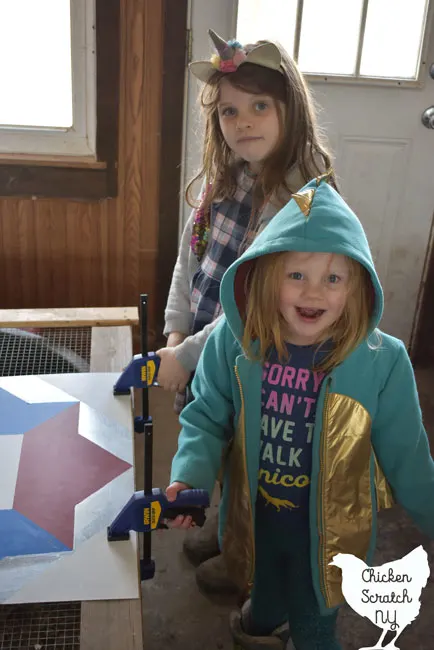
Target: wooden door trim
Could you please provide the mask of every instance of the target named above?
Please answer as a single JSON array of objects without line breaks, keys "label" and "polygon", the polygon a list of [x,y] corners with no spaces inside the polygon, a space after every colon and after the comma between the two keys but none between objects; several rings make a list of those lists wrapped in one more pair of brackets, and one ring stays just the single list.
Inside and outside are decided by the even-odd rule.
[{"label": "wooden door trim", "polygon": [[159,214],[158,219],[158,248],[156,294],[155,300],[156,310],[157,339],[161,337],[164,324],[164,311],[178,249],[178,230],[179,224],[182,147],[183,131],[183,119],[187,47],[187,26],[188,0],[163,0],[164,24],[162,105],[161,126]]}]

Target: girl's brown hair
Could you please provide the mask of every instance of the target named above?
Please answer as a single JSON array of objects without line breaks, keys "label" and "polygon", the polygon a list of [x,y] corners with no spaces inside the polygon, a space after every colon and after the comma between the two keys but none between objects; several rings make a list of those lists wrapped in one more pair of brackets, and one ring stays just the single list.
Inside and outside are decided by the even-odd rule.
[{"label": "girl's brown hair", "polygon": [[[284,272],[286,252],[265,255],[255,260],[247,277],[245,285],[247,303],[244,318],[245,324],[242,345],[246,356],[251,359],[259,359],[263,364],[271,348],[275,348],[282,364],[289,359],[285,342],[286,323],[280,313],[279,306],[279,296]],[[334,341],[333,349],[315,369],[327,372],[339,364],[367,337],[374,308],[374,291],[368,270],[352,258],[347,258],[349,266],[349,286],[346,303],[341,317],[333,324],[332,331],[325,332],[325,337]],[[254,340],[259,340],[259,353],[256,357],[252,352],[251,345]]]},{"label": "girl's brown hair", "polygon": [[[286,177],[290,170],[296,163],[305,182],[323,173],[331,168],[331,158],[325,143],[326,139],[317,122],[316,109],[312,96],[297,65],[281,46],[276,43],[281,53],[281,72],[255,64],[245,63],[232,73],[224,73],[217,71],[205,85],[200,96],[200,103],[205,115],[205,124],[204,145],[201,169],[188,185],[186,191],[186,200],[193,207],[197,207],[192,195],[192,185],[199,179],[205,180],[207,186],[212,185],[206,196],[202,207],[206,210],[214,200],[233,197],[236,188],[237,172],[237,162],[233,153],[226,143],[219,125],[218,107],[221,79],[225,78],[236,88],[252,94],[265,94],[271,96],[276,102],[282,102],[285,107],[284,113],[281,117],[281,134],[280,143],[270,155],[256,183],[257,193],[264,199],[273,196],[279,202],[278,191],[280,187],[290,193],[300,189],[288,187]],[[269,41],[260,41],[254,45],[246,46],[247,50]],[[330,181],[336,186],[335,178]]]}]

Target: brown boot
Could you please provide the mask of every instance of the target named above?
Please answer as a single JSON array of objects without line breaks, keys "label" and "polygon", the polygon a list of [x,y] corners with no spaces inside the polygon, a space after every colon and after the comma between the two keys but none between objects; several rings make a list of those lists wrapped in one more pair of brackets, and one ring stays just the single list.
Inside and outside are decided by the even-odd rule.
[{"label": "brown boot", "polygon": [[277,628],[268,636],[255,636],[248,634],[249,626],[251,621],[250,606],[250,600],[247,600],[241,609],[230,613],[230,627],[234,642],[234,650],[285,650],[289,639],[289,627],[287,622]]},{"label": "brown boot", "polygon": [[[209,559],[201,564],[196,570],[196,580],[200,590],[207,595],[212,596],[234,596],[239,595],[239,588],[231,579],[226,567],[226,565],[221,554]],[[231,599],[231,602],[238,602]]]},{"label": "brown boot", "polygon": [[218,539],[218,510],[213,514],[206,518],[203,528],[196,527],[189,529],[186,534],[183,546],[184,553],[192,564],[196,566],[220,554]]}]

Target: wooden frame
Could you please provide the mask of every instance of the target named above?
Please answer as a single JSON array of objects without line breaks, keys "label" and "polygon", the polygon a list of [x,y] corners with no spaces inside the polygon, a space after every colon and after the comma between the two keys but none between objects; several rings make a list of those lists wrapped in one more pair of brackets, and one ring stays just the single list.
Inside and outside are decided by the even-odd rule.
[{"label": "wooden frame", "polygon": [[2,328],[6,328],[53,327],[57,328],[76,327],[100,327],[134,325],[138,325],[138,307],[97,307],[95,308],[21,309],[13,310],[0,310],[0,323]]},{"label": "wooden frame", "polygon": [[164,311],[178,249],[178,231],[180,207],[181,177],[182,141],[187,49],[187,26],[188,0],[164,0],[164,31],[163,74],[160,171],[161,187],[159,202],[159,223],[157,268],[158,288],[155,301],[156,307],[156,318],[158,333],[162,330],[164,322]]},{"label": "wooden frame", "polygon": [[[140,597],[136,599],[101,601],[83,601],[81,609],[81,623],[80,650],[144,650],[142,611],[142,601]],[[132,358],[132,338],[131,327],[125,327],[120,319],[118,327],[93,327],[91,345],[91,372],[120,372]],[[138,323],[138,311],[135,307],[135,322]]]},{"label": "wooden frame", "polygon": [[434,213],[433,218],[424,269],[420,286],[415,319],[409,347],[409,351],[410,357],[414,366],[419,368],[430,367],[434,364],[434,341],[432,336],[434,321],[434,302],[432,297],[434,292]]},{"label": "wooden frame", "polygon": [[120,0],[96,0],[97,86],[97,119],[96,146],[97,162],[71,158],[64,161],[61,157],[42,156],[38,157],[30,156],[27,160],[25,155],[0,159],[0,196],[67,198],[81,200],[95,200],[117,196],[118,141],[119,123],[120,65]]},{"label": "wooden frame", "polygon": [[[120,372],[132,358],[132,326],[139,324],[138,307],[118,308],[84,308],[76,310],[45,310],[41,309],[25,310],[0,310],[0,323],[2,327],[59,327],[92,326],[90,372]],[[143,650],[142,601],[140,597],[136,599],[97,601],[81,601],[80,650]],[[75,318],[71,316],[76,311]]]}]

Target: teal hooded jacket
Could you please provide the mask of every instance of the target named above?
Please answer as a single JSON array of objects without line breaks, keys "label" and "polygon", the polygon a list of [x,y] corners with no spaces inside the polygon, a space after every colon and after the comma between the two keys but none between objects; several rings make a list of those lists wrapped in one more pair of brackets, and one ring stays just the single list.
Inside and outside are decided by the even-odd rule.
[{"label": "teal hooded jacket", "polygon": [[371,565],[375,547],[378,511],[399,501],[423,532],[434,538],[434,466],[423,422],[412,367],[403,342],[377,329],[383,310],[383,294],[364,231],[357,217],[336,191],[322,177],[311,181],[295,195],[258,236],[250,247],[226,272],[221,283],[221,302],[226,316],[210,336],[201,356],[192,386],[194,399],[182,412],[178,450],[173,460],[171,480],[212,491],[220,470],[224,472],[222,500],[220,506],[220,545],[231,574],[240,587],[248,591],[253,583],[255,559],[254,523],[258,481],[261,429],[261,362],[247,359],[242,348],[243,324],[240,308],[245,303],[244,282],[246,268],[258,257],[279,251],[327,252],[346,255],[356,260],[368,270],[375,295],[370,331],[366,339],[325,376],[318,399],[312,445],[312,468],[309,510],[312,572],[315,591],[322,614],[330,613],[343,602],[340,569],[329,564],[337,553],[352,553]]}]

